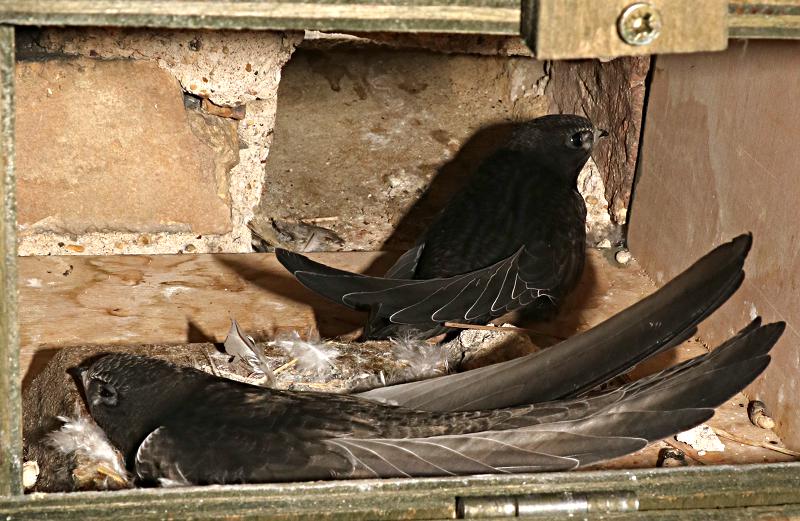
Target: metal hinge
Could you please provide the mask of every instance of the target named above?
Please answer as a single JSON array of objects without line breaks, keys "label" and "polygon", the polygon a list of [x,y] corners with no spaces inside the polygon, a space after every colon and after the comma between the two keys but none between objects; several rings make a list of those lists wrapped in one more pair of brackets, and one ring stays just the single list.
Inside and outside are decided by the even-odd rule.
[{"label": "metal hinge", "polygon": [[456,510],[458,519],[541,516],[595,514],[636,511],[640,507],[636,493],[631,491],[612,492],[578,493],[567,492],[556,494],[542,494],[511,496],[490,496],[462,497],[456,498]]}]

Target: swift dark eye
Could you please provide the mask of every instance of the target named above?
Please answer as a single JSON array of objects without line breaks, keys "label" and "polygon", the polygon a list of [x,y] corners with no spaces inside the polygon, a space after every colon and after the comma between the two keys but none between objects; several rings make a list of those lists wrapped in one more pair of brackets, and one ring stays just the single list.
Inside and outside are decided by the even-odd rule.
[{"label": "swift dark eye", "polygon": [[591,148],[593,144],[594,138],[592,131],[588,130],[582,130],[571,135],[567,142],[567,146],[574,149],[583,149],[587,150]]},{"label": "swift dark eye", "polygon": [[107,406],[116,406],[118,399],[117,393],[115,388],[109,384],[104,383],[99,386],[96,392],[96,403],[102,403]]}]

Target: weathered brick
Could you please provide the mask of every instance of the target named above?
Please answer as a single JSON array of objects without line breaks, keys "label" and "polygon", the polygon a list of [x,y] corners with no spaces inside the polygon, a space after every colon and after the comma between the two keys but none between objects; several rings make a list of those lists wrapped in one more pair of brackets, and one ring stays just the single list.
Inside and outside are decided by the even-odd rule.
[{"label": "weathered brick", "polygon": [[48,231],[77,234],[96,231],[120,231],[143,232],[184,231],[201,234],[222,234],[232,229],[226,174],[238,162],[238,144],[235,121],[188,112],[183,106],[181,89],[174,77],[151,62],[125,60],[55,59],[44,61],[20,62],[17,67],[17,154],[19,225],[22,233]]}]

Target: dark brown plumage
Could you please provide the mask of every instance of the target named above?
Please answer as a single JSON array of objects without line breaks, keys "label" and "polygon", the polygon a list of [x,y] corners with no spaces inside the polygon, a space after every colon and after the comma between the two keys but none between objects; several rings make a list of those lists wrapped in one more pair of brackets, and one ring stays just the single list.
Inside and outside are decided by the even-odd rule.
[{"label": "dark brown plumage", "polygon": [[423,337],[432,336],[445,330],[444,322],[485,323],[510,311],[525,307],[531,312],[550,312],[575,285],[584,267],[586,205],[576,186],[578,174],[588,159],[597,138],[606,135],[583,117],[571,115],[551,115],[520,124],[507,143],[483,162],[461,191],[455,194],[413,248],[400,257],[384,277],[368,277],[334,269],[285,250],[276,249],[277,259],[307,287],[348,307],[371,311],[364,333],[366,339],[383,338],[408,333]]}]

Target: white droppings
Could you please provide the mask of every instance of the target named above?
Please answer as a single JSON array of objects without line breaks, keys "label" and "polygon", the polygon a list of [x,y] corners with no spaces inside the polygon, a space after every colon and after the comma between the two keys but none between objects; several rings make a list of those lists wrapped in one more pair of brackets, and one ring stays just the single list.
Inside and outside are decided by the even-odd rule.
[{"label": "white droppings", "polygon": [[37,278],[28,278],[30,279],[26,279],[26,286],[28,287],[37,288],[41,288],[42,286],[42,280]]},{"label": "white droppings", "polygon": [[184,286],[167,286],[162,290],[162,294],[168,299],[172,298],[176,294],[191,289]]},{"label": "white droppings", "polygon": [[706,452],[724,452],[725,446],[721,441],[712,428],[705,424],[702,424],[694,428],[680,433],[675,436],[675,439],[688,445],[696,450],[702,455]]},{"label": "white droppings", "polygon": [[758,312],[756,307],[754,303],[750,303],[749,314],[749,316],[751,320],[755,320],[758,316]]}]

